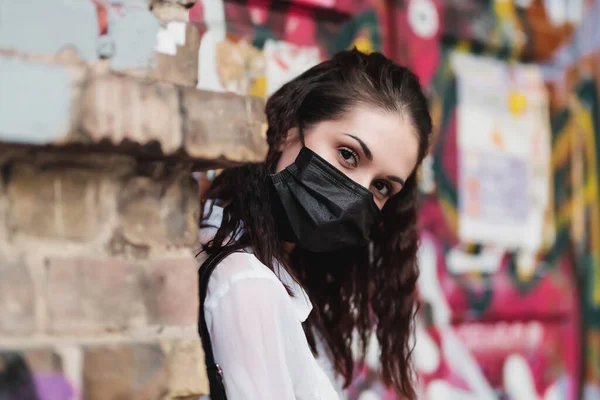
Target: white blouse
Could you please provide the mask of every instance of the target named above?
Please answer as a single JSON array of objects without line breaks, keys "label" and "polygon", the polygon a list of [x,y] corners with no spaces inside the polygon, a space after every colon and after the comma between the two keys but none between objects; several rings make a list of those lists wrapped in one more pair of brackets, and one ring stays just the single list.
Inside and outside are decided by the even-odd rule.
[{"label": "white blouse", "polygon": [[[340,395],[310,350],[302,325],[313,309],[306,293],[279,264],[275,264],[275,273],[263,264],[249,250],[242,253],[234,253],[225,258],[211,275],[204,307],[206,320],[211,337],[215,359],[222,369],[228,400],[338,400]],[[213,206],[212,215],[204,223],[211,226],[200,230],[201,243],[206,243],[213,238],[222,219],[223,208]],[[282,282],[292,290],[294,297],[289,296]],[[198,258],[201,264],[207,257],[203,252]]]}]

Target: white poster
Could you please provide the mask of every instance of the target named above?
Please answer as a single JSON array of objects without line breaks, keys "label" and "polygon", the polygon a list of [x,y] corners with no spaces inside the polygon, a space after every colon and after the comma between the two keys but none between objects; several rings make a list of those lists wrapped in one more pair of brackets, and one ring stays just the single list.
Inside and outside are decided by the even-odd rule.
[{"label": "white poster", "polygon": [[475,242],[535,252],[541,245],[546,212],[549,206],[550,158],[550,127],[547,92],[539,69],[535,66],[508,64],[492,59],[481,58],[456,52],[451,59],[453,69],[457,77],[458,93],[457,126],[458,158],[459,237],[466,242]]},{"label": "white poster", "polygon": [[[263,49],[256,48],[246,39],[234,40],[226,36],[225,10],[223,0],[204,1],[204,16],[207,30],[204,34],[201,41],[198,58],[198,89],[232,93],[262,97],[268,97],[284,84],[321,61],[321,54],[319,48],[315,46],[299,46],[283,41],[267,40]],[[170,26],[168,31],[174,38],[179,33]],[[259,19],[265,16],[255,13],[251,16]],[[161,46],[168,50],[168,43]]]},{"label": "white poster", "polygon": [[271,95],[283,85],[317,64],[321,61],[319,49],[315,46],[298,46],[282,41],[276,41],[269,39],[266,42],[263,50],[266,62],[267,96]]}]

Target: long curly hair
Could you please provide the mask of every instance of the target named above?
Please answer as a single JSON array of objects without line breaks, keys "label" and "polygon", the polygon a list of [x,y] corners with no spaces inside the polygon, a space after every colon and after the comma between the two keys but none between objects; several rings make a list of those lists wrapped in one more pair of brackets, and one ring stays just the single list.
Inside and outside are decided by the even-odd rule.
[{"label": "long curly hair", "polygon": [[[432,126],[426,100],[417,77],[409,70],[395,64],[380,53],[365,54],[355,49],[339,53],[329,60],[316,65],[282,87],[268,99],[266,106],[268,125],[267,137],[269,150],[265,163],[246,165],[225,170],[215,179],[205,198],[223,200],[226,204],[222,223],[213,240],[202,247],[209,254],[230,246],[240,248],[251,247],[256,257],[271,270],[278,261],[305,288],[313,304],[313,311],[304,324],[305,333],[313,352],[317,352],[315,334],[321,337],[337,371],[349,386],[353,377],[355,361],[364,359],[369,339],[375,333],[381,349],[380,359],[382,379],[409,400],[416,397],[413,371],[411,365],[412,346],[410,342],[417,303],[416,282],[419,274],[417,255],[419,238],[417,226],[417,170],[427,152]],[[275,170],[283,143],[292,127],[307,129],[322,121],[341,119],[354,107],[361,104],[400,114],[411,122],[419,141],[418,163],[400,193],[389,199],[383,209],[383,221],[370,246],[327,253],[311,253],[298,246],[288,255],[279,236],[272,206],[275,195],[271,189],[270,176]],[[358,337],[359,354],[353,353],[353,342]]]}]

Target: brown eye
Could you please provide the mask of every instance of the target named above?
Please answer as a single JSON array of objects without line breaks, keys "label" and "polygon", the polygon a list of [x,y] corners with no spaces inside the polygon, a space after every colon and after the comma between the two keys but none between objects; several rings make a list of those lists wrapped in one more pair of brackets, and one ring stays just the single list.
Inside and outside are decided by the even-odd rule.
[{"label": "brown eye", "polygon": [[391,193],[391,186],[388,182],[382,181],[376,181],[372,184],[378,192],[379,192],[381,196],[388,197]]},{"label": "brown eye", "polygon": [[358,163],[358,155],[353,151],[347,148],[340,148],[338,151],[342,161],[345,165],[346,166],[350,168],[353,168],[357,167]]}]

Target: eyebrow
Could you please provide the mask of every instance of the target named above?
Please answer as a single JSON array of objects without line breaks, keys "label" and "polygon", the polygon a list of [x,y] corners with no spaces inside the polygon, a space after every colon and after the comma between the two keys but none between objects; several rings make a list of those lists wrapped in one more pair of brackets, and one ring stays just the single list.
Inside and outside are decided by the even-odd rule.
[{"label": "eyebrow", "polygon": [[387,178],[398,183],[403,186],[405,185],[405,181],[401,178],[396,176],[390,175],[392,176],[387,176]]},{"label": "eyebrow", "polygon": [[[353,135],[349,134],[343,134],[357,141],[362,149],[365,155],[369,160],[373,160],[373,158],[372,153],[367,145],[359,138]],[[396,182],[403,186],[405,185],[405,180],[399,177],[392,175],[387,176],[387,178],[392,181]]]},{"label": "eyebrow", "polygon": [[358,142],[364,153],[368,160],[373,160],[373,158],[372,153],[367,145],[359,138],[353,135],[349,134],[343,134],[345,135],[352,138]]}]

